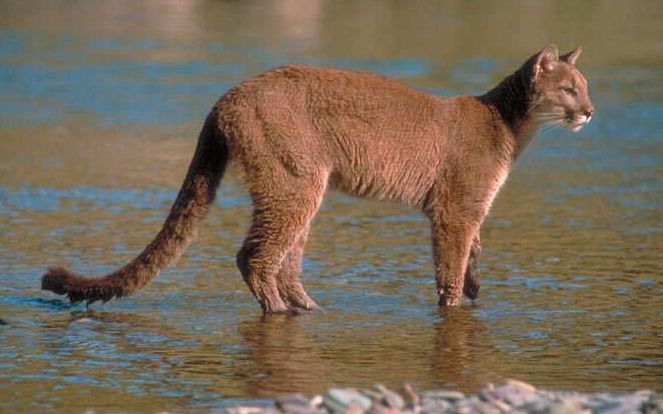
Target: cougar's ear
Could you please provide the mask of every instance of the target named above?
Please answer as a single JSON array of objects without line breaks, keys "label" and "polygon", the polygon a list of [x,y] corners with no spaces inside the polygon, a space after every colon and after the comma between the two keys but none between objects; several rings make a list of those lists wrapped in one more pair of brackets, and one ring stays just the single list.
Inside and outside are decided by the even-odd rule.
[{"label": "cougar's ear", "polygon": [[536,56],[533,71],[535,80],[544,72],[549,72],[553,70],[554,66],[559,60],[559,54],[557,46],[551,44],[546,47],[539,52]]},{"label": "cougar's ear", "polygon": [[578,58],[582,52],[582,48],[583,47],[579,46],[574,49],[566,54],[560,56],[560,60],[567,63],[572,65],[576,65],[576,62]]}]

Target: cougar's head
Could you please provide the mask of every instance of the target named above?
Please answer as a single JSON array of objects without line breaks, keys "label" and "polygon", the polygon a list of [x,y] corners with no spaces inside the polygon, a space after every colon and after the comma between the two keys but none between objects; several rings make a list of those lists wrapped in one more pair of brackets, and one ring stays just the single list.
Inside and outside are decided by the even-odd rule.
[{"label": "cougar's head", "polygon": [[559,56],[557,46],[550,45],[531,58],[528,62],[531,66],[531,87],[532,97],[530,109],[530,117],[542,125],[561,125],[576,132],[589,123],[594,113],[594,107],[589,98],[587,81],[583,75],[576,67],[576,62],[582,50],[580,46],[565,55]]}]

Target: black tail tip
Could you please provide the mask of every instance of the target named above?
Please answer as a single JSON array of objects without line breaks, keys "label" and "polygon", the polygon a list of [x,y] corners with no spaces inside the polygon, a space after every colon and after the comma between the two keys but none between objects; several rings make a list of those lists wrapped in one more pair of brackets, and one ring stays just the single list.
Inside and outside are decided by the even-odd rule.
[{"label": "black tail tip", "polygon": [[63,295],[69,293],[68,285],[70,281],[76,277],[74,274],[61,267],[49,267],[46,273],[42,277],[41,282],[41,289],[51,291],[57,294]]}]

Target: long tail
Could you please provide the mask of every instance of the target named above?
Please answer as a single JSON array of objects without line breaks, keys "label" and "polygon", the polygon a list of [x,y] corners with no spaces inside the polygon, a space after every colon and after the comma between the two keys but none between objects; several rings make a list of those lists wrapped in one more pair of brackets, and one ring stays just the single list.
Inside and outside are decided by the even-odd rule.
[{"label": "long tail", "polygon": [[80,276],[58,267],[51,267],[42,278],[42,289],[52,291],[58,294],[67,295],[71,302],[86,301],[90,303],[100,300],[104,301],[125,296],[141,288],[158,275],[161,270],[176,260],[195,236],[197,224],[207,213],[209,205],[214,201],[216,190],[223,175],[228,159],[228,152],[224,135],[220,132],[217,114],[213,111],[207,118],[199,137],[197,146],[187,174],[176,199],[162,228],[151,243],[135,258],[131,262],[112,273],[98,278]]}]

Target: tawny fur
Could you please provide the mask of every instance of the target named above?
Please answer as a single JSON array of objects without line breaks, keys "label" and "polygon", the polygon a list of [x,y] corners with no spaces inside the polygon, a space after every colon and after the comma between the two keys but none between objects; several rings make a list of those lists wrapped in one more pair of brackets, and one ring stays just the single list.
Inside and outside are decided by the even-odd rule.
[{"label": "tawny fur", "polygon": [[162,230],[135,260],[103,278],[80,277],[60,268],[51,268],[43,278],[41,288],[69,296],[69,300],[90,302],[124,296],[144,286],[181,253],[193,237],[196,223],[206,214],[228,160],[239,166],[253,201],[254,210],[251,228],[237,257],[237,265],[250,290],[267,313],[317,309],[316,303],[307,295],[299,279],[303,251],[312,221],[328,188],[335,188],[356,196],[395,200],[420,208],[431,222],[437,288],[441,306],[459,305],[463,293],[475,299],[479,289],[479,229],[518,155],[542,125],[560,124],[576,130],[588,123],[593,113],[585,79],[575,67],[580,48],[559,58],[555,46],[549,46],[530,58],[520,69],[482,97],[443,98],[416,91],[398,82],[377,75],[307,66],[286,66],[268,71],[229,90],[215,105],[204,126],[187,176]]}]

